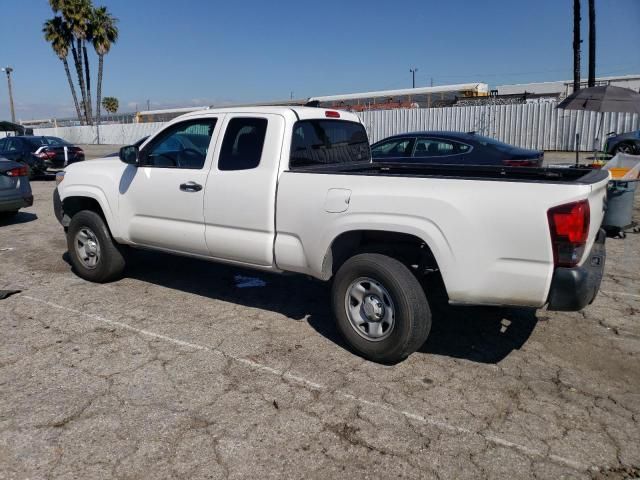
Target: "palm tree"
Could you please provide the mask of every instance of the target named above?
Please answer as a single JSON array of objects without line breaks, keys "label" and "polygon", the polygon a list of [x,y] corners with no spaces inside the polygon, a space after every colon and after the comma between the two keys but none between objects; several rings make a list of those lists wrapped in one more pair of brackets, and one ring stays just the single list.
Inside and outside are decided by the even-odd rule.
[{"label": "palm tree", "polygon": [[[112,45],[117,41],[118,35],[118,29],[116,23],[119,21],[109,13],[106,7],[100,7],[93,10],[91,18],[91,24],[92,42],[99,59],[97,91],[96,112],[96,125],[100,125],[100,113],[102,86],[104,56],[109,52]],[[115,100],[115,109],[113,112],[107,108],[106,104],[103,103],[105,109],[113,113],[117,112],[118,102],[114,97],[106,97]]]},{"label": "palm tree", "polygon": [[92,8],[91,0],[49,0],[50,5],[55,14],[60,12],[68,25],[75,41],[70,43],[74,60],[83,102],[82,102],[86,124],[92,125],[92,121],[90,95],[90,83],[88,59],[86,52],[85,42],[89,34],[89,18],[91,14]]},{"label": "palm tree", "polygon": [[102,101],[102,105],[108,113],[116,113],[119,107],[119,102],[117,98],[108,96],[109,97],[105,97]]},{"label": "palm tree", "polygon": [[580,46],[581,42],[580,35],[580,24],[581,20],[580,11],[580,0],[574,0],[573,11],[573,70],[574,68],[573,77],[573,86],[574,92],[580,89],[581,70],[580,65]]},{"label": "palm tree", "polygon": [[589,32],[588,35],[589,42],[588,73],[588,87],[595,87],[596,58],[596,39],[595,0],[589,0],[588,5]]},{"label": "palm tree", "polygon": [[43,28],[43,33],[47,41],[51,43],[52,48],[58,57],[63,63],[72,95],[78,119],[82,125],[83,122],[75,88],[67,60],[70,45],[72,41],[72,34],[68,26],[64,21],[61,16],[57,16],[45,22]]}]

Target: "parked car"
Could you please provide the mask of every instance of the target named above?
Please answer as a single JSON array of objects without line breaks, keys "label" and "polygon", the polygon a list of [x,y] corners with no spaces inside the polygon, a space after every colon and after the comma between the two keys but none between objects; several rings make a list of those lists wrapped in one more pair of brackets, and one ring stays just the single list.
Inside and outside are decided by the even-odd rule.
[{"label": "parked car", "polygon": [[81,148],[71,144],[60,138],[47,136],[11,136],[0,139],[0,156],[12,160],[24,163],[29,167],[29,174],[30,178],[43,174],[49,169],[59,169],[64,168],[65,164],[70,164],[85,160],[84,152]]},{"label": "parked car", "polygon": [[122,147],[119,162],[104,158],[67,166],[54,193],[54,213],[65,229],[70,260],[77,275],[92,282],[107,282],[120,277],[125,266],[124,246],[139,247],[274,272],[296,272],[331,282],[331,297],[338,328],[350,346],[364,357],[384,363],[400,361],[423,345],[432,325],[428,301],[431,292],[423,288],[425,276],[440,275],[451,304],[517,305],[555,310],[581,310],[597,295],[604,266],[604,232],[600,230],[609,172],[568,168],[548,169],[455,165],[371,163],[366,131],[356,114],[308,107],[255,107],[217,109],[196,112],[175,118],[140,147]]},{"label": "parked car", "polygon": [[616,155],[618,153],[623,153],[635,155],[640,155],[640,130],[619,134],[614,133],[616,132],[610,132],[605,144],[604,151],[612,155]]},{"label": "parked car", "polygon": [[372,145],[372,156],[374,161],[385,162],[457,164],[480,165],[523,166],[538,167],[542,166],[544,151],[519,148],[494,139],[471,132],[469,133],[445,131],[423,131],[396,135],[382,140]]},{"label": "parked car", "polygon": [[18,213],[19,209],[31,206],[33,203],[33,197],[28,177],[29,173],[29,169],[24,163],[20,163],[5,159],[0,158],[0,218],[4,218],[13,216]]}]

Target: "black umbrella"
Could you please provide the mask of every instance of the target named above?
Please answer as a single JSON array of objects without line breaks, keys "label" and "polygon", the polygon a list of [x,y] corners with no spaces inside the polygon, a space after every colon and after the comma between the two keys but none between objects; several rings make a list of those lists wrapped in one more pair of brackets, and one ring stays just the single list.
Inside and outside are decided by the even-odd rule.
[{"label": "black umbrella", "polygon": [[632,90],[625,88],[608,85],[582,89],[575,92],[569,96],[558,105],[557,108],[572,110],[581,110],[599,112],[617,112],[640,113],[640,94]]}]

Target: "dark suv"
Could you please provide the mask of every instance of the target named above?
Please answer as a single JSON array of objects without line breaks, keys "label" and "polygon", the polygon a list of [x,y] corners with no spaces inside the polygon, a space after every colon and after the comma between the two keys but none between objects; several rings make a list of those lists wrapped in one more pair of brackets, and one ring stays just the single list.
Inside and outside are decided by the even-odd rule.
[{"label": "dark suv", "polygon": [[44,173],[49,169],[61,169],[69,164],[85,160],[84,151],[79,147],[73,145],[58,137],[42,136],[11,136],[0,139],[0,157],[19,162],[25,163],[29,168],[29,176],[31,178]]}]

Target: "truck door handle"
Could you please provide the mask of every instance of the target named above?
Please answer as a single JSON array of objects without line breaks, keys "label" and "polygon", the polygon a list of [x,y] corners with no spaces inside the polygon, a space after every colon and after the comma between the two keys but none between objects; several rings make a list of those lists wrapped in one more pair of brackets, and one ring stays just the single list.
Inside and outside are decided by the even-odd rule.
[{"label": "truck door handle", "polygon": [[202,190],[202,185],[192,181],[190,181],[180,185],[180,190],[187,192],[196,192]]}]

